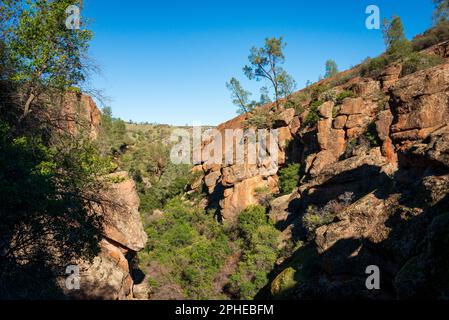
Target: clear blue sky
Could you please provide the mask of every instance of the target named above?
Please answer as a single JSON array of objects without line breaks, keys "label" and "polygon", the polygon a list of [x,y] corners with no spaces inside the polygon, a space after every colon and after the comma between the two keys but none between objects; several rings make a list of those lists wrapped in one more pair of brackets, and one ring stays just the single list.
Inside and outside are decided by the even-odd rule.
[{"label": "clear blue sky", "polygon": [[261,46],[266,37],[283,36],[288,45],[285,51],[287,61],[284,67],[298,81],[298,89],[303,87],[307,80],[316,81],[320,74],[324,74],[324,62],[330,58],[334,59],[341,70],[357,64],[368,56],[376,56],[384,50],[381,30],[366,30],[365,25],[365,8],[373,3],[380,7],[382,19],[396,14],[402,17],[408,38],[420,33],[430,26],[433,7],[432,0],[316,0],[312,1],[260,0],[157,1],[149,0],[122,1],[116,0],[86,0],[83,15],[90,18],[95,37],[89,54],[101,68],[101,74],[92,78],[92,84],[109,98],[114,115],[126,120],[155,122],[179,125],[197,123],[215,125],[236,116],[234,107],[224,83],[234,76],[241,80],[246,88],[255,91],[261,84],[246,81],[241,68],[246,64],[249,50],[254,45]]}]

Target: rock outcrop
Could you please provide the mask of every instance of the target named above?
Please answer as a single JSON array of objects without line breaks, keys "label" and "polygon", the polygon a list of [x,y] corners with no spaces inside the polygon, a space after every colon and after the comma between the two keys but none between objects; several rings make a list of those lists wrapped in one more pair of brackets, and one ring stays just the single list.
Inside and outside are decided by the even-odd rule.
[{"label": "rock outcrop", "polygon": [[[449,66],[447,61],[439,65],[402,77],[402,65],[398,63],[389,66],[376,79],[355,77],[343,84],[334,87],[333,92],[352,91],[352,95],[342,100],[329,98],[329,92],[314,99],[323,103],[316,108],[317,122],[312,125],[303,125],[309,111],[281,108],[279,119],[273,127],[280,131],[279,156],[279,169],[291,162],[299,162],[302,166],[302,176],[298,190],[270,201],[270,216],[284,231],[291,241],[301,241],[305,244],[287,260],[280,262],[271,286],[271,296],[282,298],[288,297],[312,299],[358,298],[377,299],[393,298],[448,297],[449,275],[447,271],[447,252],[449,200]],[[232,221],[246,206],[262,202],[257,193],[262,189],[275,195],[279,178],[276,170],[264,175],[259,171],[263,164],[251,165],[222,165],[206,166],[207,159],[203,159],[204,163],[195,169],[204,172],[203,178],[210,205],[218,210],[224,219]],[[377,266],[381,273],[380,290],[369,290],[365,284],[368,266]],[[248,115],[243,115],[220,126],[219,130],[243,128]],[[427,51],[447,58],[447,42]],[[327,85],[328,79],[317,85]],[[310,104],[313,98],[304,103]]]},{"label": "rock outcrop", "polygon": [[[148,237],[144,231],[139,212],[139,200],[134,181],[130,178],[126,172],[118,172],[106,178],[113,181],[111,187],[104,191],[102,209],[104,222],[103,233],[103,238],[100,243],[100,252],[91,262],[85,261],[78,261],[72,264],[79,267],[80,275],[80,289],[67,291],[66,294],[70,297],[86,299],[122,300],[135,298],[133,287],[136,285],[133,275],[137,268],[135,259],[137,252],[144,248]],[[141,293],[139,286],[138,292],[144,297],[145,293]]]}]

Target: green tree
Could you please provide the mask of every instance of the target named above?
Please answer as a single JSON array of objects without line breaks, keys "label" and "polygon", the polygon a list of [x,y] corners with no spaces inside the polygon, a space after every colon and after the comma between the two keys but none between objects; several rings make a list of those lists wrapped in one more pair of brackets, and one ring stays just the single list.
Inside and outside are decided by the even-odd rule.
[{"label": "green tree", "polygon": [[325,67],[326,71],[325,74],[325,78],[330,78],[338,74],[338,67],[335,61],[331,59],[330,59],[326,61],[326,65]]},{"label": "green tree", "polygon": [[279,181],[281,192],[285,194],[291,193],[294,189],[298,187],[299,180],[299,176],[300,164],[291,164],[286,167],[280,170],[279,177]]},{"label": "green tree", "polygon": [[235,78],[231,78],[231,80],[226,83],[226,87],[231,91],[232,97],[232,101],[234,105],[238,106],[238,110],[237,113],[242,114],[247,113],[253,110],[255,106],[255,102],[250,100],[251,93],[243,89],[239,81]]},{"label": "green tree", "polygon": [[274,97],[277,108],[278,107],[280,98],[288,96],[291,92],[294,85],[293,79],[281,66],[285,61],[285,57],[283,51],[286,45],[283,41],[283,37],[266,39],[264,47],[259,48],[253,47],[250,52],[249,58],[250,65],[246,65],[243,69],[244,73],[250,80],[254,79],[258,81],[263,79],[268,81],[271,85],[274,91]]},{"label": "green tree", "polygon": [[385,19],[383,23],[383,32],[385,44],[387,48],[387,54],[395,59],[401,58],[405,56],[411,52],[412,48],[411,43],[407,40],[405,36],[404,29],[401,18],[395,15],[391,20]]},{"label": "green tree", "polygon": [[433,0],[433,1],[435,5],[435,11],[434,9],[433,17],[435,25],[437,25],[441,23],[449,20],[449,1],[447,0]]},{"label": "green tree", "polygon": [[[26,98],[23,104],[23,119],[31,112],[31,105],[44,93],[48,93],[57,90],[64,90],[70,87],[81,85],[86,78],[87,74],[85,55],[88,48],[88,43],[92,36],[92,32],[86,29],[78,30],[69,30],[64,23],[67,17],[66,10],[68,6],[80,4],[80,0],[60,0],[56,1],[46,0],[27,0],[26,3],[21,3],[19,11],[13,16],[8,16],[5,23],[12,26],[5,38],[12,60],[16,67],[16,71],[12,74],[11,79],[19,84],[26,93]],[[4,11],[14,5],[16,1],[6,1]]]}]

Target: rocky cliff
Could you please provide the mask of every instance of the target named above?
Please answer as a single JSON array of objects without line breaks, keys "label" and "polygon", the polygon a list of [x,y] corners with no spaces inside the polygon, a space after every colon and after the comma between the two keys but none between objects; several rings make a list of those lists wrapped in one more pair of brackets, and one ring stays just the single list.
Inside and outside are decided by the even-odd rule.
[{"label": "rocky cliff", "polygon": [[[100,252],[91,262],[82,260],[71,263],[79,267],[80,275],[80,290],[65,290],[66,294],[71,297],[85,299],[126,300],[137,298],[146,299],[145,284],[137,266],[136,254],[146,246],[147,236],[144,231],[139,212],[139,200],[134,181],[130,178],[126,172],[118,172],[106,178],[112,182],[111,187],[104,191],[102,209],[104,222],[103,231],[103,237],[100,243]],[[65,287],[66,276],[60,279],[62,289]]]},{"label": "rocky cliff", "polygon": [[[401,63],[391,64],[377,77],[352,76],[341,83],[329,85],[333,79],[320,82],[314,87],[327,86],[327,90],[302,101],[299,108],[281,108],[273,129],[279,129],[279,164],[281,168],[288,163],[301,163],[302,176],[298,189],[292,193],[272,200],[269,206],[271,215],[278,223],[288,241],[299,241],[303,244],[288,260],[278,262],[270,287],[265,289],[272,297],[317,298],[388,298],[447,297],[449,282],[447,245],[449,237],[449,67],[446,42],[425,51],[446,58],[442,64],[403,76]],[[201,180],[208,195],[209,206],[217,209],[225,220],[231,221],[248,205],[261,203],[260,189],[267,189],[273,194],[278,194],[278,172],[261,176],[259,169],[266,164],[246,165],[209,165],[207,156],[201,165],[193,169],[203,173]],[[367,267],[373,265],[380,267],[381,285],[379,290],[368,290],[365,284]],[[218,130],[243,128],[248,115],[243,115],[221,125]],[[318,117],[315,125],[305,124],[309,112],[316,112]],[[350,95],[342,100],[334,97],[349,90]],[[320,101],[320,105],[313,111],[313,101]],[[349,72],[355,75],[357,68]]]},{"label": "rocky cliff", "polygon": [[[79,289],[73,290],[67,289],[65,282],[68,275],[64,274],[58,281],[65,295],[72,298],[83,299],[103,299],[107,300],[146,299],[148,294],[146,284],[143,280],[143,275],[138,268],[136,258],[137,252],[144,248],[148,237],[144,231],[139,211],[140,202],[135,183],[129,176],[127,172],[118,172],[105,177],[105,189],[101,191],[101,202],[94,210],[102,212],[103,230],[102,238],[100,242],[100,253],[91,261],[83,260],[70,262],[69,265],[73,265],[78,267],[80,277],[79,282]],[[99,136],[101,121],[101,114],[95,103],[91,97],[83,94],[69,93],[62,99],[60,104],[61,108],[51,114],[58,116],[58,122],[61,130],[75,135],[82,131],[87,133],[93,141]]]}]

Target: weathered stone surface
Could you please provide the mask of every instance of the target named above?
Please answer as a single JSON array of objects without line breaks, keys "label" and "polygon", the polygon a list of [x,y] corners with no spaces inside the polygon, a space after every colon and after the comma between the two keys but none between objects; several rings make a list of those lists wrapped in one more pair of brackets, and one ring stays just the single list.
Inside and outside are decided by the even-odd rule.
[{"label": "weathered stone surface", "polygon": [[[133,281],[129,272],[129,266],[124,254],[120,249],[108,241],[104,239],[100,242],[101,253],[94,258],[92,262],[80,261],[76,264],[80,271],[80,290],[67,290],[66,294],[70,297],[81,299],[119,300],[128,300],[133,298],[132,285],[133,287]],[[65,283],[65,277],[62,277],[60,281],[61,288],[66,288]]]},{"label": "weathered stone surface", "polygon": [[292,135],[298,134],[297,133],[301,126],[301,121],[300,123],[299,117],[295,116],[292,121],[292,122],[289,127]]},{"label": "weathered stone surface", "polygon": [[[355,240],[364,238],[369,239],[375,243],[378,243],[386,239],[389,233],[389,229],[385,226],[385,222],[388,217],[385,202],[371,193],[366,196],[361,200],[346,210],[343,211],[338,214],[338,222],[325,226],[321,227],[316,230],[316,242],[319,254],[328,250],[338,242],[347,239],[353,239]],[[353,254],[358,254],[355,250]]]},{"label": "weathered stone surface", "polygon": [[402,71],[402,64],[396,64],[388,67],[385,70],[381,76],[381,82],[382,88],[385,92],[386,91],[399,79]]},{"label": "weathered stone surface", "polygon": [[438,130],[437,130],[431,134],[427,143],[414,144],[410,149],[410,151],[413,155],[417,155],[430,160],[435,161],[449,168],[449,126],[446,126]]},{"label": "weathered stone surface", "polygon": [[345,127],[349,129],[357,127],[363,127],[370,123],[371,118],[367,116],[362,114],[357,114],[355,115],[350,115],[345,125]]},{"label": "weathered stone surface", "polygon": [[393,121],[393,116],[390,110],[385,110],[381,112],[380,112],[378,116],[378,120],[375,122],[378,135],[379,138],[383,141],[384,141],[389,137],[390,131],[390,127]]},{"label": "weathered stone surface", "polygon": [[62,128],[67,129],[69,133],[74,134],[82,130],[86,130],[89,134],[91,139],[93,140],[97,139],[100,129],[101,117],[101,113],[91,96],[71,92],[67,93],[58,109],[60,113],[57,120]]},{"label": "weathered stone surface", "polygon": [[346,98],[343,102],[340,110],[340,114],[346,115],[363,114],[367,114],[370,112],[366,108],[365,102],[364,102],[363,98],[359,97],[357,98]]},{"label": "weathered stone surface", "polygon": [[278,129],[279,135],[279,149],[282,150],[286,148],[284,147],[287,147],[292,138],[292,135],[290,131],[289,127],[283,127]]},{"label": "weathered stone surface", "polygon": [[288,207],[291,200],[291,194],[287,194],[289,195],[284,195],[280,197],[273,199],[270,203],[271,210],[270,211],[270,218],[275,222],[282,222],[286,221],[290,213],[288,211]]},{"label": "weathered stone surface", "polygon": [[357,96],[361,96],[366,97],[370,96],[378,92],[381,88],[380,82],[378,81],[373,80],[369,79],[364,79],[354,84],[353,89],[353,90]]},{"label": "weathered stone surface", "polygon": [[256,189],[261,188],[267,187],[269,189],[275,188],[277,186],[270,186],[268,181],[263,179],[261,176],[257,176],[244,180],[234,185],[233,191],[231,195],[223,199],[220,203],[222,210],[221,212],[224,219],[230,221],[235,220],[238,214],[250,205],[258,204],[259,200],[256,193]]},{"label": "weathered stone surface", "polygon": [[350,140],[360,136],[365,132],[365,128],[357,127],[353,128],[351,128],[346,131],[347,138]]},{"label": "weathered stone surface", "polygon": [[289,126],[292,122],[295,115],[295,109],[293,108],[290,108],[286,109],[280,113],[275,122],[275,126],[278,127],[284,127]]},{"label": "weathered stone surface", "polygon": [[334,152],[336,157],[340,156],[344,150],[345,138],[345,134],[344,130],[338,130],[332,128],[332,119],[328,118],[330,119],[325,119],[318,122],[318,130],[317,137],[319,145],[322,150],[329,150]]},{"label": "weathered stone surface", "polygon": [[205,176],[204,181],[205,185],[209,188],[213,188],[216,184],[218,180],[221,176],[221,172],[219,171],[212,171],[212,172]]},{"label": "weathered stone surface", "polygon": [[334,105],[334,104],[332,101],[328,101],[324,103],[318,108],[318,111],[322,117],[326,118],[331,118],[332,116],[332,112]]},{"label": "weathered stone surface", "polygon": [[111,175],[107,178],[115,182],[111,185],[110,189],[106,192],[105,196],[108,200],[109,205],[104,206],[105,212],[104,233],[105,237],[112,240],[129,249],[137,252],[144,248],[147,240],[147,236],[143,229],[139,212],[139,199],[134,181],[130,178],[126,172],[119,172]]},{"label": "weathered stone surface", "polygon": [[345,115],[340,115],[335,118],[333,122],[333,127],[336,129],[342,129],[344,128],[348,117]]},{"label": "weathered stone surface", "polygon": [[[231,186],[236,184],[246,179],[251,178],[259,174],[259,167],[256,165],[242,164],[244,165],[235,165],[228,167],[223,168],[223,173],[222,177],[223,181],[222,181],[224,186]],[[220,175],[220,172],[217,176],[217,180]]]}]

